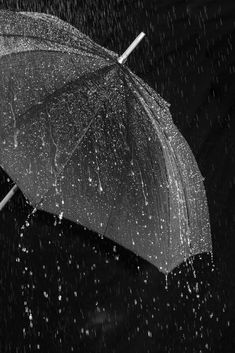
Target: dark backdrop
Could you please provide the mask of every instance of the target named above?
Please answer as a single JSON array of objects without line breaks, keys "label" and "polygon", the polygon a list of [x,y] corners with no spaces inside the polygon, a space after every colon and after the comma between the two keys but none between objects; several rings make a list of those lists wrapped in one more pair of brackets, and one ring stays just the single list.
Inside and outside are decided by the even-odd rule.
[{"label": "dark backdrop", "polygon": [[[102,45],[121,54],[141,30],[145,31],[147,36],[128,60],[128,66],[153,87],[170,103],[174,122],[187,140],[194,153],[205,181],[209,207],[213,241],[213,264],[209,255],[196,256],[193,263],[182,264],[168,278],[167,289],[165,278],[156,268],[120,247],[113,248],[113,243],[65,220],[61,221],[40,211],[31,217],[22,234],[21,228],[31,209],[19,191],[0,215],[0,352],[127,352],[226,352],[232,352],[235,344],[234,315],[235,280],[234,276],[235,170],[234,147],[235,124],[234,109],[234,80],[235,64],[233,47],[235,4],[233,0],[216,1],[210,0],[116,0],[32,1],[0,0],[0,8],[45,12],[56,15],[74,25]],[[4,196],[12,184],[1,169],[0,174],[0,197]]]}]

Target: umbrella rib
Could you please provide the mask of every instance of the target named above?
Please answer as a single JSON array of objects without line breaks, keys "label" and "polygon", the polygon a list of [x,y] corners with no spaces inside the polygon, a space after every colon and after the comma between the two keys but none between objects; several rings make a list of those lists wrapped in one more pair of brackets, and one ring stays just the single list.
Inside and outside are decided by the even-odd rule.
[{"label": "umbrella rib", "polygon": [[[188,202],[187,196],[187,192],[184,184],[184,179],[181,172],[180,168],[177,168],[177,169],[180,179],[182,187],[182,189],[185,201],[186,210],[187,218],[187,222],[190,229],[191,224],[190,219],[190,214],[189,210],[190,208]],[[178,163],[179,164],[180,164],[178,156],[177,156],[174,151],[174,155]]]},{"label": "umbrella rib", "polygon": [[[13,52],[5,54],[2,56],[0,56],[0,60],[8,56],[14,56],[21,55],[25,53],[43,52],[50,53],[68,54],[71,55],[71,53],[65,50],[64,51],[60,50],[50,49],[27,49],[29,50],[25,50],[17,52]],[[72,53],[73,55],[82,57],[81,56],[79,53],[73,52]],[[88,52],[84,50],[84,51],[87,55]],[[96,56],[99,57],[100,59],[100,56]],[[93,54],[92,52],[91,54]]]},{"label": "umbrella rib", "polygon": [[[42,41],[45,43],[49,42],[55,44],[57,44],[66,48],[69,48],[75,50],[80,50],[89,53],[93,54],[97,54],[98,51],[98,53],[99,55],[104,58],[108,58],[114,60],[114,59],[110,54],[105,52],[104,54],[100,47],[96,48],[97,50],[97,53],[96,51],[96,50],[92,50],[92,48],[87,48],[85,45],[83,48],[83,46],[76,48],[69,45],[64,45],[64,44],[54,40],[49,39],[36,36],[32,36],[28,35],[27,36],[19,34],[10,34],[0,33],[0,37],[18,37],[23,38],[36,39],[42,42]],[[48,51],[50,51],[49,49]],[[90,50],[87,50],[88,49]],[[101,55],[102,54],[104,55]]]},{"label": "umbrella rib", "polygon": [[[184,186],[184,181],[182,175],[182,174],[179,168],[177,168],[177,169],[179,176],[183,193],[185,202],[185,206],[187,217],[187,221],[189,228],[190,226],[190,218],[189,207],[187,199],[187,193]],[[138,92],[139,93],[136,93],[135,90],[133,94],[135,94],[138,98],[138,95],[136,94],[140,94],[142,97],[141,93],[138,88],[130,74],[129,75],[129,76],[131,79]],[[178,161],[178,158],[174,150],[172,148],[172,151],[176,160]],[[147,113],[148,115],[148,113],[146,110],[146,108],[142,101],[143,100],[139,100],[141,104]],[[141,84],[141,81],[139,80],[138,80],[144,89],[146,88],[145,85]],[[167,139],[167,137],[164,130],[163,131],[164,135],[165,135]],[[148,90],[146,91],[149,93],[150,93]],[[167,141],[168,143],[168,138]]]},{"label": "umbrella rib", "polygon": [[[131,91],[131,94],[136,98],[137,98],[144,110],[147,114],[148,117],[150,113],[148,110],[147,110],[145,105],[141,99],[139,99],[139,95],[144,98],[134,80],[129,73],[128,78],[129,76],[133,84],[136,89],[136,92],[135,90]],[[170,205],[169,194],[168,197],[168,214],[170,214]],[[140,81],[141,86],[145,89],[145,87]],[[166,174],[168,180],[168,176],[167,171],[166,169]],[[162,128],[161,124],[159,124],[160,126],[160,128]],[[164,129],[163,131],[163,132],[165,136]],[[136,112],[137,114],[139,113],[137,112]],[[148,90],[147,92],[149,93]],[[169,243],[169,238],[168,241]]]},{"label": "umbrella rib", "polygon": [[136,85],[135,79],[141,87],[147,91],[150,96],[153,96],[157,98],[157,103],[160,107],[165,108],[166,106],[169,107],[170,105],[170,103],[169,103],[164,99],[155,91],[148,85],[139,77],[133,73],[128,69],[126,71],[128,76],[136,88]]},{"label": "umbrella rib", "polygon": [[[110,55],[110,51],[100,45],[92,40],[89,36],[79,31],[79,29],[70,24],[52,15],[43,13],[42,14],[41,12],[39,17],[37,12],[20,12],[20,13],[23,17],[25,16],[32,19],[32,18],[38,20],[38,19],[44,23],[49,24],[54,26],[56,22],[56,30],[57,28],[62,34],[69,35],[73,32],[74,33],[75,31],[75,35],[78,41],[83,40],[81,41],[86,41],[86,44],[90,45],[93,47],[95,46],[97,50],[99,50],[102,52],[108,52],[108,55]],[[59,24],[65,26],[67,26],[62,29],[60,26],[58,28],[57,25]],[[82,39],[81,37],[82,34]]]},{"label": "umbrella rib", "polygon": [[[125,100],[125,114],[128,119],[127,113],[128,107],[127,100],[125,92],[126,88],[127,90],[127,85],[124,73],[121,71],[120,70],[121,76],[119,77],[121,77],[123,84],[123,88]],[[114,197],[114,199],[112,205],[111,211],[108,218],[106,226],[104,233],[104,237],[106,235],[109,225],[114,209],[117,202]],[[121,181],[124,180],[124,176],[125,178],[128,172],[130,168],[126,167],[126,171],[121,179]],[[117,189],[117,195],[121,188],[123,187],[122,183],[122,181]],[[127,118],[127,122],[128,120]],[[120,200],[120,197],[119,198]]]},{"label": "umbrella rib", "polygon": [[[105,230],[103,234],[105,236],[106,236],[112,216],[115,209],[116,203],[117,205],[117,200],[122,200],[123,196],[123,192],[118,198],[117,196],[117,199],[114,198],[111,209],[107,222]],[[122,182],[126,176],[128,172],[129,169],[127,167],[125,173],[123,173],[123,176],[122,176],[120,184],[117,189],[117,195],[118,195],[120,191],[125,185],[124,182],[122,185]]]},{"label": "umbrella rib", "polygon": [[[81,143],[86,135],[92,124],[95,120],[99,112],[100,108],[98,108],[93,118],[92,118],[84,132],[80,138],[71,152],[70,155],[67,160],[64,164],[60,171],[56,174],[56,180],[59,176],[63,171],[67,165],[68,163],[71,159],[74,153]],[[45,193],[42,197],[38,202],[35,207],[42,202],[45,197],[52,187],[50,187]]]},{"label": "umbrella rib", "polygon": [[[41,107],[42,105],[47,103],[50,98],[53,98],[57,96],[59,92],[64,92],[66,87],[68,87],[72,84],[76,83],[79,81],[83,81],[86,79],[88,79],[94,75],[98,75],[99,73],[103,71],[107,71],[112,70],[113,66],[111,65],[107,65],[91,72],[83,74],[74,80],[68,82],[61,87],[56,90],[50,94],[44,97],[43,100],[27,109],[26,111],[18,116],[17,119],[21,118],[27,114],[35,109],[37,110],[38,106]],[[11,123],[10,123],[6,125],[5,126],[6,129]]]},{"label": "umbrella rib", "polygon": [[[104,236],[106,235],[109,225],[113,212],[117,203],[117,200],[114,200],[113,203],[111,211],[108,218],[106,227],[104,232]],[[133,144],[133,139],[132,142],[132,160],[134,157],[136,161],[139,169],[140,177],[141,179],[141,171],[139,161],[137,155],[134,151]],[[123,84],[124,90],[128,90],[128,92],[129,92],[125,76],[123,74]],[[129,169],[130,168],[126,167],[126,170],[121,180],[122,182],[128,173]],[[128,103],[127,99],[125,99],[126,112],[125,112],[127,116],[128,107]],[[121,182],[117,190],[117,194],[119,193],[120,189],[124,187],[124,186]],[[119,201],[123,196],[123,194],[121,194],[119,198]],[[125,93],[125,97],[127,96]],[[152,166],[152,161],[151,164]]]},{"label": "umbrella rib", "polygon": [[[92,118],[87,127],[78,141],[70,154],[70,155],[67,159],[67,160],[61,169],[56,175],[56,179],[58,178],[65,168],[76,150],[83,140],[86,135],[92,124],[96,118],[96,116],[98,112],[96,112],[95,116]],[[51,190],[52,186],[48,188],[48,189],[41,198],[40,201],[37,202],[35,206],[37,209],[37,205],[39,205],[43,200],[50,190]]]}]

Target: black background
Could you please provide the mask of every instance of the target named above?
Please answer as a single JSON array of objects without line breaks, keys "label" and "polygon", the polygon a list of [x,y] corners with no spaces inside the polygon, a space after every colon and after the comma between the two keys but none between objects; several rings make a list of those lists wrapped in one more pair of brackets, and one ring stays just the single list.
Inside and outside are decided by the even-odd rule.
[{"label": "black background", "polygon": [[[164,276],[148,263],[118,246],[113,250],[113,243],[65,220],[61,222],[55,217],[39,212],[29,219],[29,226],[25,228],[21,237],[21,228],[31,209],[19,191],[0,215],[0,352],[158,352],[232,352],[235,345],[234,315],[235,279],[234,227],[235,219],[235,173],[234,140],[235,132],[234,101],[235,85],[234,80],[235,64],[233,47],[235,22],[235,4],[233,0],[217,1],[129,0],[45,1],[6,1],[0,0],[0,8],[45,12],[56,15],[74,25],[100,44],[121,54],[140,31],[146,31],[146,37],[128,59],[128,66],[153,87],[171,104],[171,112],[176,125],[188,142],[194,153],[205,182],[211,221],[213,244],[213,263],[209,255],[196,256],[193,263],[183,264],[168,276],[168,289]],[[0,197],[4,196],[12,184],[1,169],[0,174]],[[33,324],[31,328],[27,306],[32,310]],[[28,253],[19,250],[19,244],[28,249]]]}]

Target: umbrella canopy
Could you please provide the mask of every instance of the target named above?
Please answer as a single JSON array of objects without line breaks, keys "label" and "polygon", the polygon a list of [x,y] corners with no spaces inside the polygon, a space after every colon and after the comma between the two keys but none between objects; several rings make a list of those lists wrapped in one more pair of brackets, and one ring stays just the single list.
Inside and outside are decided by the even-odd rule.
[{"label": "umbrella canopy", "polygon": [[118,60],[117,54],[101,47],[75,28],[55,17],[45,14],[0,11],[0,164],[19,187],[30,202],[38,208],[79,223],[119,243],[157,266],[162,272],[167,273],[190,256],[203,252],[211,252],[211,238],[208,212],[203,180],[193,155],[187,143],[173,123],[168,104],[152,89]]}]

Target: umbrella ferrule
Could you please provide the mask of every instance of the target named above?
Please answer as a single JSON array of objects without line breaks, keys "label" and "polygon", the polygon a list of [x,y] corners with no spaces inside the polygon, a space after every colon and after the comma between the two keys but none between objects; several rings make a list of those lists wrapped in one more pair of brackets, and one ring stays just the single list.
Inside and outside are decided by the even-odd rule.
[{"label": "umbrella ferrule", "polygon": [[120,64],[124,64],[127,59],[127,58],[132,51],[133,51],[143,38],[144,38],[145,34],[144,32],[141,32],[131,44],[126,50],[117,60]]}]

